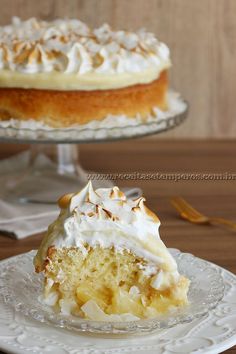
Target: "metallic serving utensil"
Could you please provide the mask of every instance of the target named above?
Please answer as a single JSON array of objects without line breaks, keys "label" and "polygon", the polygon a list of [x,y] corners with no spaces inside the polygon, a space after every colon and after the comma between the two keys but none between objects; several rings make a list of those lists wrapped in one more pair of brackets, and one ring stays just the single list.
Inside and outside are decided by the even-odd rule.
[{"label": "metallic serving utensil", "polygon": [[171,203],[174,207],[180,214],[182,218],[195,224],[215,224],[223,226],[234,231],[236,231],[236,223],[226,219],[217,217],[209,217],[201,213],[194,208],[187,202],[183,198],[179,197],[176,197],[171,199]]}]

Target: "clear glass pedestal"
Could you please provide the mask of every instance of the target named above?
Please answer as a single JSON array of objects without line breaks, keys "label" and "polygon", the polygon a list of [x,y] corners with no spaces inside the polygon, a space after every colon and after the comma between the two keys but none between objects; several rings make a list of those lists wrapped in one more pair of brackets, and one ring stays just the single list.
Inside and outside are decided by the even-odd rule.
[{"label": "clear glass pedestal", "polygon": [[[9,176],[6,186],[4,199],[21,202],[22,203],[44,203],[48,204],[55,203],[56,201],[61,195],[74,192],[80,190],[88,181],[88,173],[82,167],[79,162],[79,149],[77,144],[31,144],[27,160],[28,160],[26,167],[23,171],[17,171]],[[93,184],[95,188],[113,187],[113,183],[110,181],[99,181],[95,180]]]}]

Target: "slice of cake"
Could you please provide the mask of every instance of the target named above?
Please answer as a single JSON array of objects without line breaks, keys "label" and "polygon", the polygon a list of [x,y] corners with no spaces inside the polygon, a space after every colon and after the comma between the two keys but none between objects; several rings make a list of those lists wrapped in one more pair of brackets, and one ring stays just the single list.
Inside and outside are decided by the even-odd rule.
[{"label": "slice of cake", "polygon": [[189,280],[178,273],[177,264],[160,238],[158,231],[160,224],[158,217],[144,205],[145,198],[134,200],[128,200],[118,187],[94,190],[90,181],[85,188],[78,193],[63,196],[59,201],[61,212],[56,221],[50,225],[34,260],[35,272],[44,272],[45,277],[43,302],[64,314],[72,314],[95,320],[121,320],[147,318],[155,317],[166,312],[171,309],[181,307],[188,303],[187,296]]},{"label": "slice of cake", "polygon": [[26,121],[33,119],[53,127],[66,127],[76,124],[86,124],[93,120],[102,120],[111,115],[118,116],[123,115],[133,119],[138,113],[144,121],[147,116],[153,115],[153,108],[167,110],[168,70],[170,66],[169,50],[166,45],[156,39],[154,35],[143,30],[135,32],[119,31],[112,30],[110,26],[106,24],[96,29],[92,29],[78,20],[56,20],[51,22],[39,21],[34,18],[24,21],[14,17],[12,24],[0,28],[0,121],[13,119]]}]

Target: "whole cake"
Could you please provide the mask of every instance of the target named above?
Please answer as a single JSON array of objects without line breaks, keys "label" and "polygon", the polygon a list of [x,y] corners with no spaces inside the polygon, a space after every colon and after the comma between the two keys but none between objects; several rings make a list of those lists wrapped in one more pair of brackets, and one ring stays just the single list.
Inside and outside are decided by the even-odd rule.
[{"label": "whole cake", "polygon": [[85,124],[94,120],[103,120],[109,115],[119,116],[121,114],[133,119],[138,113],[144,121],[147,116],[153,115],[153,108],[167,109],[168,70],[170,66],[169,50],[166,45],[158,41],[153,34],[149,33],[142,29],[136,32],[114,31],[109,25],[105,24],[96,29],[92,29],[78,20],[56,20],[51,22],[39,21],[34,18],[24,21],[13,17],[12,25],[0,27],[0,120],[8,120],[12,118],[25,121],[32,119],[42,122],[52,127],[66,127],[76,124]]},{"label": "whole cake", "polygon": [[142,197],[136,200],[128,200],[118,187],[94,190],[90,181],[87,186],[78,193],[63,196],[59,201],[61,211],[59,216],[54,223],[50,225],[34,260],[35,271],[45,273],[44,293],[41,300],[63,314],[72,314],[95,320],[131,320],[143,318],[152,318],[165,313],[171,309],[182,307],[188,303],[187,296],[189,285],[189,280],[179,274],[176,262],[160,238],[158,230],[160,225],[158,217],[146,207]]}]

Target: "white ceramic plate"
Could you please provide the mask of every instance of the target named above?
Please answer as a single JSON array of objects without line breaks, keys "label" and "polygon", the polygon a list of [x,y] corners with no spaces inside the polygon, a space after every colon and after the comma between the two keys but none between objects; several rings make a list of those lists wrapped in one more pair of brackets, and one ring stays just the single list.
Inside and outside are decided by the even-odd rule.
[{"label": "white ceramic plate", "polygon": [[[24,316],[21,312],[17,312],[11,305],[4,303],[2,296],[0,294],[0,348],[7,352],[23,354],[28,353],[44,354],[48,353],[59,354],[111,354],[126,353],[145,354],[204,353],[219,353],[227,349],[236,344],[236,276],[229,272],[217,266],[212,265],[222,276],[225,287],[225,294],[222,300],[221,299],[216,308],[203,317],[194,320],[190,323],[180,324],[172,328],[163,330],[159,330],[152,334],[147,334],[138,337],[132,336],[121,337],[107,336],[96,336],[81,334],[77,332],[56,328]],[[15,264],[19,256],[0,262],[0,269],[12,262]],[[1,288],[4,285],[0,283]]]}]

